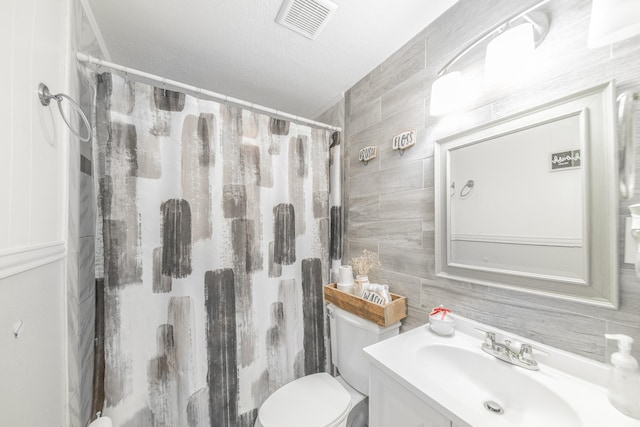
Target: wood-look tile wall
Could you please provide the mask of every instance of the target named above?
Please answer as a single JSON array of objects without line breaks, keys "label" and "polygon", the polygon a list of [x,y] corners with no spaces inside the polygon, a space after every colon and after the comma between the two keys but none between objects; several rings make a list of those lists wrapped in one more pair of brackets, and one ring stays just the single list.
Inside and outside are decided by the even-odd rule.
[{"label": "wood-look tile wall", "polygon": [[[547,102],[614,79],[618,90],[640,89],[640,36],[599,50],[586,48],[591,4],[589,0],[553,1],[541,8],[551,17],[551,27],[548,36],[536,51],[536,61],[531,74],[518,85],[486,87],[465,113],[439,118],[429,116],[430,89],[439,69],[468,42],[503,18],[536,1],[482,0],[462,0],[365,77],[347,92],[345,103],[345,160],[346,262],[366,248],[379,252],[383,266],[369,274],[374,281],[390,284],[392,291],[406,295],[409,302],[409,316],[404,323],[404,330],[425,323],[428,310],[439,304],[445,304],[461,315],[603,362],[613,349],[607,347],[603,336],[605,332],[632,334],[640,342],[640,280],[635,276],[631,265],[622,263],[623,235],[619,230],[620,256],[621,309],[616,311],[468,283],[443,280],[434,275],[434,221],[433,154],[435,141],[443,136]],[[484,44],[456,63],[453,69],[480,77],[484,67]],[[417,128],[419,142],[402,156],[391,150],[391,138],[402,130]],[[358,161],[358,150],[369,144],[379,145],[379,157],[365,166]],[[633,198],[619,203],[621,224],[630,204],[640,202],[640,190],[636,190]],[[640,356],[640,345],[634,352]]]}]

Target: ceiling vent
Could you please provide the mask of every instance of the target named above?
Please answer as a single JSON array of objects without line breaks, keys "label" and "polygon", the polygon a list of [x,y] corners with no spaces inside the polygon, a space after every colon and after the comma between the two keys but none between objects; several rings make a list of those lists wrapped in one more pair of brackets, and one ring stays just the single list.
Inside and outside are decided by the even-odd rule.
[{"label": "ceiling vent", "polygon": [[328,0],[285,0],[280,9],[276,22],[308,38],[313,39],[317,36],[337,7],[337,5]]}]

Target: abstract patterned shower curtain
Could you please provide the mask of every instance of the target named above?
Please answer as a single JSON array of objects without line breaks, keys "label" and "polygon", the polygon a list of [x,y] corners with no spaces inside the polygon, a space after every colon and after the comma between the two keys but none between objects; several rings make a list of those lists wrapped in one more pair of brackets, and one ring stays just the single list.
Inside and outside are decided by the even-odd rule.
[{"label": "abstract patterned shower curtain", "polygon": [[[339,134],[292,123],[234,107],[143,84],[106,73],[96,76],[95,147],[100,211],[96,271],[105,278],[105,413],[120,427],[170,426],[253,426],[260,404],[277,388],[298,377],[325,370],[326,360],[322,286],[329,282],[331,265],[339,265],[341,253],[341,227],[340,188],[328,188],[340,182],[339,176],[330,180],[329,172],[339,173]],[[336,155],[330,168],[330,150]]]}]

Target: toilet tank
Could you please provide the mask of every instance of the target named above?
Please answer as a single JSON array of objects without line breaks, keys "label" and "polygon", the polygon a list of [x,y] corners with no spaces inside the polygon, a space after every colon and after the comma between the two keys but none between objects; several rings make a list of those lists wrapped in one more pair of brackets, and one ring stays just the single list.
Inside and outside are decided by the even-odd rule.
[{"label": "toilet tank", "polygon": [[382,327],[373,322],[369,321],[339,308],[329,303],[327,309],[330,318],[331,354],[333,364],[338,367],[340,374],[347,383],[363,394],[368,395],[369,391],[369,370],[368,361],[364,355],[363,348],[399,334],[400,321],[388,327]]}]

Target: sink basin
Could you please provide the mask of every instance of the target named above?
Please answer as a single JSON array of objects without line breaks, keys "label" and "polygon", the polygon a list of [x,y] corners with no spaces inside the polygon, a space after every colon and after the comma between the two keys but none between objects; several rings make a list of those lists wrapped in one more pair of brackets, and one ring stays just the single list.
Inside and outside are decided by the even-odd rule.
[{"label": "sink basin", "polygon": [[521,368],[508,364],[482,352],[448,345],[429,345],[418,350],[417,357],[424,367],[423,374],[428,376],[433,380],[440,381],[452,391],[471,409],[475,408],[481,417],[498,425],[517,425],[546,426],[556,425],[566,427],[581,426],[580,418],[574,410],[555,392],[534,379]]},{"label": "sink basin", "polygon": [[[379,381],[393,381],[428,407],[452,422],[454,427],[600,427],[605,426],[628,427],[640,427],[640,421],[626,416],[612,406],[607,397],[608,366],[604,364],[520,337],[460,316],[455,316],[456,331],[452,336],[438,336],[425,325],[365,348],[364,352],[370,362],[372,375],[389,379]],[[485,338],[483,330],[494,332],[499,343],[507,339],[531,345],[540,370],[536,371],[528,370],[500,360],[480,350]],[[387,420],[380,425],[389,425]]]}]

